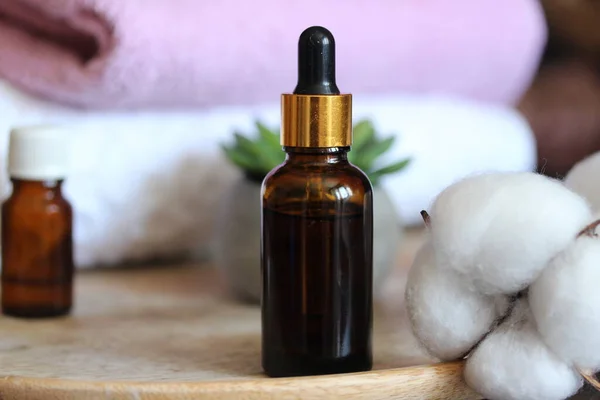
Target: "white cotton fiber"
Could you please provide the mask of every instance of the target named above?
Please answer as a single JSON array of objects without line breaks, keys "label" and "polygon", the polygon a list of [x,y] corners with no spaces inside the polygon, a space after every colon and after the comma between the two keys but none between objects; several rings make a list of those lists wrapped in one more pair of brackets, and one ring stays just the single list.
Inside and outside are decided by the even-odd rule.
[{"label": "white cotton fiber", "polygon": [[600,174],[600,152],[591,155],[579,162],[571,169],[565,178],[565,185],[572,190],[586,198],[594,212],[600,211],[600,185],[596,184],[597,178]]},{"label": "white cotton fiber", "polygon": [[529,289],[532,312],[541,336],[547,345],[558,355],[565,360],[579,367],[594,370],[600,369],[600,239],[583,236],[578,239],[566,250],[553,260]]},{"label": "white cotton fiber", "polygon": [[526,299],[519,299],[510,317],[484,339],[467,360],[464,373],[467,384],[481,395],[490,400],[563,400],[576,393],[583,383],[578,373],[555,355],[543,342],[537,332]]},{"label": "white cotton fiber", "polygon": [[490,173],[467,178],[452,185],[440,193],[430,209],[432,239],[438,259],[444,259],[443,266],[459,273],[476,288],[485,294],[514,293],[528,286],[539,274],[551,258],[567,247],[579,231],[590,220],[591,212],[587,203],[583,198],[565,187],[561,182],[535,173]]},{"label": "white cotton fiber", "polygon": [[408,275],[406,291],[406,304],[413,331],[418,340],[430,354],[442,360],[454,360],[466,354],[489,330],[493,324],[506,310],[507,303],[501,296],[497,299],[491,296],[486,296],[473,291],[461,281],[460,277],[451,270],[439,268],[430,242],[426,242],[417,254]]}]

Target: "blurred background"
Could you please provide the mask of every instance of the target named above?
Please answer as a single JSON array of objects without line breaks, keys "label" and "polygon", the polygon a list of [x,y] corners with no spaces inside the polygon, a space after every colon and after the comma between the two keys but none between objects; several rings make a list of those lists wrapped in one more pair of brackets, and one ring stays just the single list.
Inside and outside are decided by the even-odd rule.
[{"label": "blurred background", "polygon": [[[259,0],[253,2],[188,0],[12,0],[0,2],[0,157],[5,164],[9,128],[29,124],[64,124],[72,140],[72,172],[66,183],[66,193],[75,208],[75,249],[77,266],[85,268],[184,258],[211,258],[240,280],[240,295],[252,297],[256,291],[247,284],[257,274],[260,180],[284,155],[277,147],[280,93],[293,91],[296,81],[296,45],[299,34],[310,25],[324,25],[336,38],[338,87],[354,95],[356,162],[376,179],[376,249],[381,277],[392,262],[403,227],[421,224],[419,214],[441,189],[463,176],[483,171],[539,171],[561,179],[575,163],[600,149],[600,3],[587,0],[456,0],[318,1],[286,2]],[[10,192],[10,182],[4,171],[0,174],[3,196]]]}]

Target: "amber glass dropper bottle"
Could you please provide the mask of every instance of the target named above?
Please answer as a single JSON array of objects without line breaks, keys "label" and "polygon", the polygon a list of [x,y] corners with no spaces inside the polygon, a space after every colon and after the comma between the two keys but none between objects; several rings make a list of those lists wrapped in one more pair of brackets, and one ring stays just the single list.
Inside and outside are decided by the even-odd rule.
[{"label": "amber glass dropper bottle", "polygon": [[33,318],[54,317],[68,314],[72,307],[73,275],[72,231],[72,207],[62,193],[62,184],[67,174],[68,160],[68,149],[63,130],[51,127],[28,127],[11,130],[9,142],[8,170],[12,183],[12,194],[2,205],[2,284],[1,297],[3,314],[16,317]]},{"label": "amber glass dropper bottle", "polygon": [[333,35],[324,27],[310,27],[301,34],[298,45],[299,81],[293,94],[282,94],[282,123],[281,142],[286,155],[285,162],[265,176],[262,188],[262,228],[261,247],[263,282],[262,315],[262,362],[265,373],[272,377],[312,375],[364,371],[372,368],[371,338],[372,324],[372,187],[366,175],[347,160],[352,140],[351,94],[341,94],[335,82],[335,44]]}]

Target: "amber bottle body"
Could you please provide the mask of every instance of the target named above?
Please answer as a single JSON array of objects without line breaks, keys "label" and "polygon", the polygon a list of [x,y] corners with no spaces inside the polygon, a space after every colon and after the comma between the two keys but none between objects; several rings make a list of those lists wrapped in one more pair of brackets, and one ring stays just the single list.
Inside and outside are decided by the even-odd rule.
[{"label": "amber bottle body", "polygon": [[372,320],[372,189],[368,177],[347,161],[346,148],[313,149],[286,148],[287,161],[269,174],[263,182],[262,193],[263,198],[261,247],[263,282],[262,315],[263,368],[268,376],[292,376],[351,372],[370,370],[372,363],[371,342]]},{"label": "amber bottle body", "polygon": [[37,318],[58,316],[68,314],[72,307],[73,287],[72,208],[68,201],[63,197],[61,189],[62,181],[33,181],[13,179],[13,194],[2,204],[2,310],[4,314],[19,317]]}]

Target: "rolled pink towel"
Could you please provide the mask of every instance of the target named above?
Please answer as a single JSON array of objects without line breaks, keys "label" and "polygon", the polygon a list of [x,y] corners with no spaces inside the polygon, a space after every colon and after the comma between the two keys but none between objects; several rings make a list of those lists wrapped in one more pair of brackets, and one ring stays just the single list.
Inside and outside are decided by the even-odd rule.
[{"label": "rolled pink towel", "polygon": [[291,1],[269,0],[12,0],[0,2],[0,76],[19,87],[45,98],[83,108],[192,107],[243,104],[272,101],[283,91],[292,90],[296,79],[296,43],[301,30],[316,24],[328,27],[337,39],[338,80],[341,90],[363,94],[381,94],[396,92],[436,92],[507,104],[514,103],[526,89],[535,72],[546,37],[544,18],[537,0],[384,0],[380,1],[316,0]]}]

